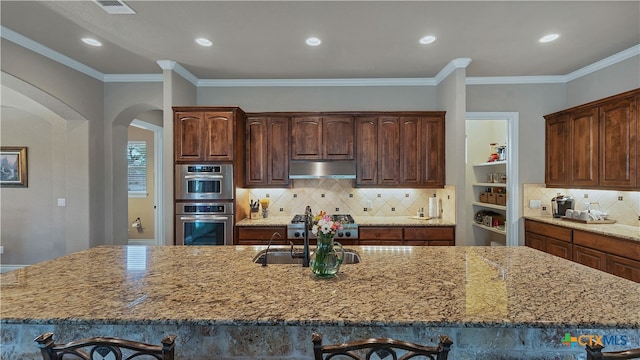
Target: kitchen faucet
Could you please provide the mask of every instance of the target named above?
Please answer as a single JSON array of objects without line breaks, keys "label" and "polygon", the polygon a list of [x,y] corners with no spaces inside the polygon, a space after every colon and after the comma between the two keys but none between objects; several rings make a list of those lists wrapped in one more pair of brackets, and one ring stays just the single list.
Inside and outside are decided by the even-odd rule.
[{"label": "kitchen faucet", "polygon": [[262,266],[267,266],[267,262],[268,252],[273,240],[277,235],[277,237],[281,237],[280,233],[278,232],[274,232],[271,237],[267,247],[265,251],[264,256],[262,260]]},{"label": "kitchen faucet", "polygon": [[303,250],[302,254],[298,253],[294,253],[293,246],[293,242],[291,242],[291,256],[294,258],[303,258],[302,267],[309,267],[310,263],[309,237],[309,232],[312,226],[313,216],[311,209],[311,207],[307,205],[305,209],[305,222],[303,235],[304,241]]}]

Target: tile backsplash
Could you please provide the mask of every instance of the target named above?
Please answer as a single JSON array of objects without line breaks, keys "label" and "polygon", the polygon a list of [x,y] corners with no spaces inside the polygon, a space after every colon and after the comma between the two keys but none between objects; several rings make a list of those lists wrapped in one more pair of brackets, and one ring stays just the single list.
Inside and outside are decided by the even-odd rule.
[{"label": "tile backsplash", "polygon": [[[600,210],[607,212],[617,223],[627,225],[636,226],[640,226],[640,192],[630,191],[600,190],[571,189],[551,188],[546,188],[545,184],[523,184],[523,216],[552,215],[551,204],[551,199],[559,193],[565,195],[570,195],[574,197],[575,201],[575,209],[580,210],[585,210],[586,202],[592,203],[597,202],[599,206]],[[530,200],[541,200],[541,208],[529,209],[529,204]],[[546,206],[546,210],[542,209]]]},{"label": "tile backsplash", "polygon": [[330,214],[350,214],[354,216],[415,216],[418,209],[422,207],[428,213],[429,198],[434,196],[442,200],[442,218],[455,221],[455,186],[447,186],[443,189],[403,189],[371,188],[353,188],[353,180],[337,179],[296,179],[291,189],[249,189],[251,199],[255,200],[267,197],[270,199],[269,212],[271,216],[286,216],[304,213],[305,205],[310,205],[314,213],[323,210]]}]

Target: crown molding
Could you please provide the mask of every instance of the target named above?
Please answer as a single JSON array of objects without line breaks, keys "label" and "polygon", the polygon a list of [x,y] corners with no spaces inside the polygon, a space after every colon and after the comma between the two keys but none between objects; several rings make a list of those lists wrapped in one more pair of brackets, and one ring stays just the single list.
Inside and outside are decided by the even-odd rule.
[{"label": "crown molding", "polygon": [[316,87],[348,87],[371,86],[432,86],[437,85],[434,79],[430,78],[341,78],[339,79],[203,79],[198,81],[198,87],[307,87],[311,86]]},{"label": "crown molding", "polygon": [[69,57],[51,49],[43,45],[9,29],[3,26],[0,26],[0,37],[1,37],[41,55],[89,76],[101,81],[104,79],[104,74]]},{"label": "crown molding", "polygon": [[159,66],[160,66],[162,70],[171,70],[175,72],[197,87],[199,79],[191,73],[185,68],[177,62],[170,60],[158,60],[157,62]]},{"label": "crown molding", "polygon": [[623,61],[635,56],[640,56],[640,43],[628,49],[622,51],[606,58],[584,67],[566,75],[566,83],[594,72],[615,64]]},{"label": "crown molding", "polygon": [[[172,70],[197,87],[295,87],[316,86],[352,87],[361,86],[436,86],[454,71],[460,68],[466,68],[471,62],[472,58],[459,58],[451,60],[434,78],[377,78],[303,79],[199,79],[177,62],[169,60],[157,60],[158,64],[162,70]],[[34,52],[103,82],[161,82],[165,79],[162,74],[104,74],[67,56],[57,52],[3,26],[0,26],[0,37],[8,40]],[[565,75],[533,76],[466,77],[465,84],[470,85],[540,84],[558,84],[567,83],[635,56],[640,56],[640,43],[630,48]]]}]

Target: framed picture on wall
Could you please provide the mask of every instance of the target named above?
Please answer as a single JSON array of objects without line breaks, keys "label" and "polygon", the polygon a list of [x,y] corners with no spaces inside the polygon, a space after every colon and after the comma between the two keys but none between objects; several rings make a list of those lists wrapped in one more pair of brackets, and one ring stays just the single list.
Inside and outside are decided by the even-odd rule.
[{"label": "framed picture on wall", "polygon": [[27,187],[27,147],[4,147],[0,147],[0,187]]}]

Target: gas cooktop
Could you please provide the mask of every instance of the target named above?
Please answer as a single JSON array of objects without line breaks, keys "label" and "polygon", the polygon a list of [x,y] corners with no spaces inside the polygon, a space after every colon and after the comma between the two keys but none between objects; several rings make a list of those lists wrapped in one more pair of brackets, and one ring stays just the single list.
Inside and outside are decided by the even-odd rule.
[{"label": "gas cooktop", "polygon": [[[336,238],[345,238],[358,239],[358,226],[352,216],[348,214],[335,214],[329,215],[333,221],[336,221],[341,223],[344,228],[336,233]],[[287,236],[289,239],[300,238],[304,238],[304,231],[305,215],[300,214],[294,216],[287,228]],[[309,238],[315,239],[317,237],[310,232],[309,233]]]},{"label": "gas cooktop", "polygon": [[[335,214],[333,215],[328,215],[331,217],[332,221],[336,221],[341,223],[342,224],[355,224],[355,222],[352,216],[347,214]],[[304,225],[305,219],[305,215],[295,215],[291,221],[291,224],[303,223]]]}]

